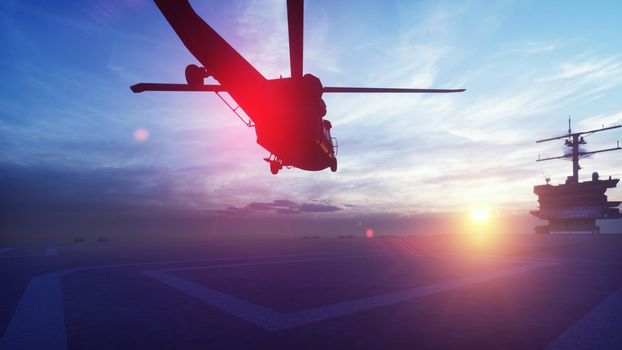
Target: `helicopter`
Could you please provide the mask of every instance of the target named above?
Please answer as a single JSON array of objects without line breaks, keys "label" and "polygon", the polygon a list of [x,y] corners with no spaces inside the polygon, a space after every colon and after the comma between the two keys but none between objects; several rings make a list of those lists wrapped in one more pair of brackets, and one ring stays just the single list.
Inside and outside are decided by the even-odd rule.
[{"label": "helicopter", "polygon": [[[402,88],[340,87],[323,86],[320,79],[310,74],[303,74],[303,42],[304,0],[287,0],[287,13],[291,77],[287,78],[267,79],[195,12],[188,0],[154,0],[155,4],[186,47],[202,66],[191,64],[185,68],[186,84],[162,83],[139,83],[130,87],[135,94],[147,91],[199,91],[216,93],[231,110],[250,127],[254,127],[257,137],[256,142],[271,154],[263,160],[269,163],[271,173],[276,175],[283,167],[293,167],[308,171],[318,171],[328,168],[333,172],[337,172],[337,139],[331,136],[332,123],[326,119],[327,107],[321,96],[325,93],[453,93],[466,91],[463,89],[424,89]],[[233,107],[220,93],[227,92],[239,106]],[[219,84],[205,84],[205,79],[213,77]],[[237,111],[240,107],[248,117],[248,121]]]}]

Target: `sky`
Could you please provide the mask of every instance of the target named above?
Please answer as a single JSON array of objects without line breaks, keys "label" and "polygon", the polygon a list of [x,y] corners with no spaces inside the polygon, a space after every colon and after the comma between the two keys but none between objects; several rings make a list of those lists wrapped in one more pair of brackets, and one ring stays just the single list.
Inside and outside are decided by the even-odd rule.
[{"label": "sky", "polygon": [[[245,127],[213,93],[130,93],[129,86],[138,82],[184,82],[184,66],[195,62],[151,0],[41,2],[8,0],[0,2],[0,173],[4,219],[36,212],[57,218],[128,214],[235,216],[274,216],[320,219],[370,217],[403,217],[459,212],[483,205],[499,212],[524,214],[538,206],[532,188],[549,176],[553,183],[563,182],[572,170],[568,161],[534,162],[539,157],[562,155],[562,141],[536,145],[535,140],[567,133],[567,116],[572,115],[573,131],[622,123],[622,25],[619,20],[622,4],[618,1],[349,1],[307,0],[305,4],[304,72],[318,76],[325,85],[436,88],[467,88],[463,94],[431,95],[325,95],[333,135],[339,140],[339,172],[288,170],[273,176],[263,158],[269,154],[255,143],[255,131]],[[285,0],[196,1],[191,2],[200,15],[267,78],[289,75]],[[583,160],[581,176],[587,180],[595,170],[603,176],[622,177],[622,152],[614,152]],[[587,150],[613,147],[622,136],[622,128],[588,137]],[[622,189],[609,190],[609,198],[622,200]]]}]

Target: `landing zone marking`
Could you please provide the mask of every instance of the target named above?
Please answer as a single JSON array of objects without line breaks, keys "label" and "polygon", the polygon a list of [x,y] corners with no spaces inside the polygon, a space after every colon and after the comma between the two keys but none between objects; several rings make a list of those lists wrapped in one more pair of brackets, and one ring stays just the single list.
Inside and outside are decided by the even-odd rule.
[{"label": "landing zone marking", "polygon": [[566,349],[617,349],[622,348],[622,287],[609,296],[570,327],[550,344],[546,348],[547,350]]},{"label": "landing zone marking", "polygon": [[446,282],[437,283],[405,290],[352,300],[340,303],[318,307],[287,314],[283,314],[249,302],[174,275],[167,272],[203,269],[211,269],[272,264],[312,261],[311,259],[300,259],[269,262],[251,263],[168,269],[155,271],[144,271],[145,274],[156,280],[179,290],[188,295],[269,331],[278,331],[314,322],[351,314],[409,300],[465,287],[475,284],[555,265],[554,263],[530,263],[526,265],[497,272],[484,274],[477,276],[461,278]]}]

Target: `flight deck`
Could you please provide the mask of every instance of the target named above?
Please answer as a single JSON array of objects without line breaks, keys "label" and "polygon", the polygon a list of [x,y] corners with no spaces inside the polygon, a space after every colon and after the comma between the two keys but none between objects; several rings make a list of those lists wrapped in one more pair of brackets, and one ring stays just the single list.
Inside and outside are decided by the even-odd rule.
[{"label": "flight deck", "polygon": [[187,242],[81,243],[53,246],[5,247],[0,250],[1,270],[0,349],[133,349],[137,348],[194,349],[321,349],[501,348],[505,349],[622,348],[622,235],[525,235],[480,237],[451,235],[395,237],[239,240],[222,240]]}]

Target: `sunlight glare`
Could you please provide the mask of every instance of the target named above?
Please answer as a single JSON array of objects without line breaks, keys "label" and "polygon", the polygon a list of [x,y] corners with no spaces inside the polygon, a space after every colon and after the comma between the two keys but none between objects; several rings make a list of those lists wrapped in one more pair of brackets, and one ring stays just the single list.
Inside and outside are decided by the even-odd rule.
[{"label": "sunlight glare", "polygon": [[488,222],[490,218],[490,213],[488,208],[485,208],[481,207],[479,208],[475,208],[471,210],[470,217],[471,221],[478,224],[482,224]]}]

